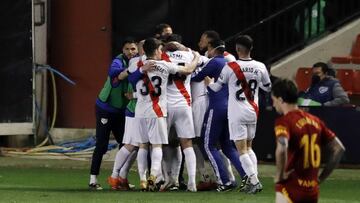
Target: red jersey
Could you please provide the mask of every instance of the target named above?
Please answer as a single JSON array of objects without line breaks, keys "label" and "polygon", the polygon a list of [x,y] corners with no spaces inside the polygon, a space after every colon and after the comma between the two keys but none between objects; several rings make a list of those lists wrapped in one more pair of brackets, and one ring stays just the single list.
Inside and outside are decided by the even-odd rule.
[{"label": "red jersey", "polygon": [[289,177],[289,179],[276,185],[276,191],[284,193],[288,193],[289,198],[295,201],[300,199],[297,198],[306,198],[303,195],[317,199],[318,193],[318,173],[321,161],[321,151],[323,146],[334,138],[335,134],[329,129],[325,125],[319,118],[306,112],[300,110],[296,110],[288,113],[275,121],[275,137],[283,136],[287,137],[289,142],[287,154],[288,156],[288,160],[286,164],[286,171],[294,170]]}]

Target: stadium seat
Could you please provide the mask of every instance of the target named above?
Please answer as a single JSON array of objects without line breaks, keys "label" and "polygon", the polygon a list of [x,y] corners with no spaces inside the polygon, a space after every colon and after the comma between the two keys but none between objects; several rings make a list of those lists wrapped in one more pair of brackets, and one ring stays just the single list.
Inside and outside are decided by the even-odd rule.
[{"label": "stadium seat", "polygon": [[337,69],[337,72],[336,77],[339,79],[340,83],[345,91],[350,95],[353,93],[353,86],[354,80],[353,82],[354,74],[354,70],[350,69]]},{"label": "stadium seat", "polygon": [[360,70],[356,70],[354,71],[353,82],[353,94],[355,94],[360,95]]},{"label": "stadium seat", "polygon": [[296,84],[297,82],[298,90],[300,91],[304,91],[310,86],[312,74],[312,68],[306,67],[300,67],[302,68],[298,68],[295,78]]},{"label": "stadium seat", "polygon": [[331,62],[335,64],[348,64],[352,63],[356,64],[360,64],[360,34],[358,34],[354,43],[352,47],[350,55],[346,56],[335,56],[331,57]]},{"label": "stadium seat", "polygon": [[331,62],[335,64],[350,64],[351,62],[351,58],[352,60],[351,56],[333,56],[335,57],[331,57]]}]

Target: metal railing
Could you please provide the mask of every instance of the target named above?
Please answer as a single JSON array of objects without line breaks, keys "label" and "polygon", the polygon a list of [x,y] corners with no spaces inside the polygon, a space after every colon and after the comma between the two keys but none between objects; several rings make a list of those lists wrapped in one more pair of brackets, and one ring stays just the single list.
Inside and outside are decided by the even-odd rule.
[{"label": "metal railing", "polygon": [[274,12],[267,17],[248,27],[226,39],[225,39],[229,51],[235,51],[234,44],[235,39],[238,35],[247,34],[253,37],[254,41],[254,49],[252,54],[255,58],[264,62],[268,65],[293,52],[302,48],[327,33],[332,32],[339,28],[342,25],[360,16],[360,1],[356,0],[348,0],[344,1],[336,0],[299,0],[278,11]]}]

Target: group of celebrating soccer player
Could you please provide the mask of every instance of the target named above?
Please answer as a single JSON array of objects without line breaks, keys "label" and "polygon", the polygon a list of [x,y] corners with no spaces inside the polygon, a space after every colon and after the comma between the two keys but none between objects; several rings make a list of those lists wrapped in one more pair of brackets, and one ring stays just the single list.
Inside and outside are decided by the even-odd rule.
[{"label": "group of celebrating soccer player", "polygon": [[[272,85],[266,68],[264,64],[251,58],[251,51],[253,47],[253,39],[247,35],[239,35],[235,40],[237,59],[225,50],[225,44],[216,31],[205,31],[200,38],[199,47],[204,56],[182,44],[180,35],[173,34],[170,25],[160,24],[156,38],[148,38],[139,42],[129,39],[125,40],[122,53],[114,59],[108,73],[108,77],[96,103],[96,135],[97,141],[92,160],[89,188],[97,190],[102,189],[97,180],[103,155],[106,151],[111,131],[117,141],[123,144],[116,155],[112,174],[108,178],[108,182],[113,190],[129,190],[132,186],[127,179],[128,172],[133,163],[137,160],[141,191],[176,191],[184,185],[186,190],[191,192],[214,189],[219,192],[232,190],[238,187],[242,192],[252,194],[260,192],[263,187],[258,177],[257,159],[252,147],[259,112],[258,101],[259,87],[268,93],[273,89],[272,95],[275,109],[284,116],[277,120],[275,130],[278,145],[276,153],[278,172],[276,179],[277,200],[286,202],[294,196],[297,188],[306,185],[304,191],[317,187],[317,173],[320,163],[320,146],[331,143],[334,154],[331,166],[323,173],[321,181],[326,178],[339,161],[343,150],[341,142],[335,136],[319,119],[298,109],[296,105],[297,95],[296,86],[290,80],[280,79]],[[186,165],[188,180],[185,185],[182,181],[182,168]],[[236,169],[242,180],[237,184],[232,170],[232,166]],[[204,166],[209,162],[216,180],[211,180],[209,171]],[[290,148],[305,152],[301,157]],[[196,172],[198,171],[200,183],[196,184]],[[311,197],[317,199],[318,192],[313,192]],[[288,189],[287,182],[288,178],[292,180]],[[301,185],[295,183],[298,179],[303,181]]]}]

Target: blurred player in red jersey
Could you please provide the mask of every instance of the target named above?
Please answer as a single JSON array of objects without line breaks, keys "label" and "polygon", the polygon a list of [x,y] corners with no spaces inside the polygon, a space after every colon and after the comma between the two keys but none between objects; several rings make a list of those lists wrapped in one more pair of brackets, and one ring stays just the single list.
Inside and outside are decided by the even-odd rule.
[{"label": "blurred player in red jersey", "polygon": [[[280,79],[272,85],[272,95],[273,105],[278,113],[283,115],[275,121],[275,133],[277,142],[276,153],[276,162],[277,170],[275,178],[276,203],[291,202],[305,202],[309,203],[318,201],[319,191],[319,184],[323,182],[331,173],[338,164],[345,150],[341,142],[330,129],[329,130],[320,119],[313,115],[298,109],[297,102],[297,89],[295,85],[292,81],[285,79]],[[321,150],[328,148],[328,160],[319,176],[318,173],[321,162]]]}]

